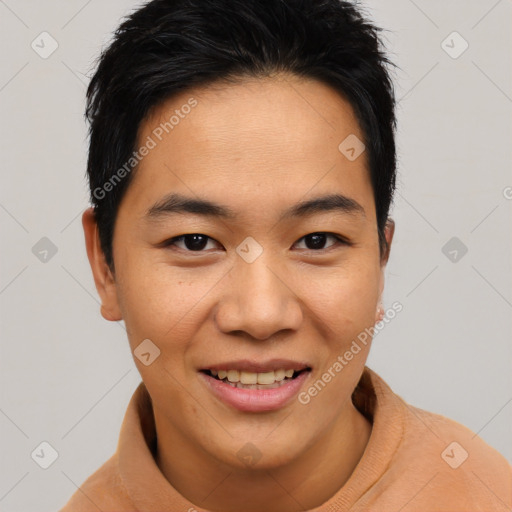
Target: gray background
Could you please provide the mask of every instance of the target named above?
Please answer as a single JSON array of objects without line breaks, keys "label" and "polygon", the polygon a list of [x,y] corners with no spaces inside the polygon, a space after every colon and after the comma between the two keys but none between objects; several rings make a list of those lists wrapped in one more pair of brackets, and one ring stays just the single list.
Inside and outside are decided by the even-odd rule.
[{"label": "gray background", "polygon": [[[86,156],[86,126],[83,119],[84,95],[93,62],[121,18],[137,4],[129,1],[71,0],[64,1],[0,0],[1,68],[0,72],[1,164],[0,216],[2,247],[0,274],[1,337],[0,454],[0,511],[54,511],[63,505],[77,487],[114,452],[127,402],[141,379],[132,360],[123,324],[103,321],[85,251],[80,215],[89,202],[84,175]],[[481,437],[512,461],[511,430],[512,409],[511,334],[512,330],[511,249],[511,154],[512,128],[511,39],[512,1],[371,0],[365,3],[374,20],[388,30],[385,39],[392,59],[402,68],[395,75],[398,100],[399,183],[393,215],[397,225],[383,304],[388,309],[396,299],[404,305],[403,311],[376,337],[369,364],[410,404],[451,417],[479,433]],[[54,464],[44,471],[30,456],[43,440],[49,442],[60,454]],[[441,43],[455,30],[469,43],[469,48],[456,59],[447,54]],[[30,46],[46,30],[60,46],[45,60]],[[58,250],[43,263],[31,250],[45,236]],[[454,236],[459,260],[451,261],[441,249]],[[463,41],[452,36],[445,42],[458,54]],[[461,243],[469,250],[462,257]]]}]

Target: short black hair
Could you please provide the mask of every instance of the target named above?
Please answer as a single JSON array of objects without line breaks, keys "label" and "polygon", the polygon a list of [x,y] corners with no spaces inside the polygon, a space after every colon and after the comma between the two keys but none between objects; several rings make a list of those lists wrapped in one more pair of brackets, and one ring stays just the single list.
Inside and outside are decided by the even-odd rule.
[{"label": "short black hair", "polygon": [[277,72],[285,72],[308,79],[315,79],[333,88],[352,105],[363,133],[375,203],[381,254],[387,248],[384,232],[395,188],[396,170],[395,132],[396,125],[394,91],[387,64],[392,64],[384,52],[379,33],[382,29],[371,23],[354,2],[330,0],[154,0],[143,5],[125,19],[115,32],[111,44],[100,54],[98,66],[87,89],[86,117],[90,124],[87,172],[101,247],[108,265],[113,270],[112,240],[118,207],[134,173],[127,162],[136,170],[136,163],[133,157],[140,125],[152,109],[175,94],[195,86],[205,86],[221,80],[268,77]]}]

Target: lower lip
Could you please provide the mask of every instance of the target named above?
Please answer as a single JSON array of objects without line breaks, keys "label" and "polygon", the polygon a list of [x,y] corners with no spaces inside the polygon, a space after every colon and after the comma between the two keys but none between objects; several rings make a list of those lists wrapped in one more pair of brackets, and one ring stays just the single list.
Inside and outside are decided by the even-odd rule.
[{"label": "lower lip", "polygon": [[304,371],[293,379],[287,379],[285,383],[278,388],[268,389],[246,389],[234,387],[210,376],[203,372],[199,372],[207,385],[214,395],[227,404],[241,411],[248,412],[259,412],[276,410],[284,406],[296,396],[311,372],[312,371]]}]

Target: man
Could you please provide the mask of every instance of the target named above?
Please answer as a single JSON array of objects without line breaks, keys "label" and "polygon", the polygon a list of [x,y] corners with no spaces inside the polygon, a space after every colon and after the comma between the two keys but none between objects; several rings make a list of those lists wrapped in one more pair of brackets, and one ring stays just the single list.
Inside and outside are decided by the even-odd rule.
[{"label": "man", "polygon": [[91,124],[88,172],[93,206],[82,215],[87,249],[105,320],[125,322],[130,346],[143,381],[133,395],[124,420],[116,453],[81,486],[62,511],[157,511],[273,512],[355,510],[472,510],[508,510],[511,495],[510,466],[503,457],[462,425],[408,405],[365,365],[375,328],[400,310],[399,302],[385,310],[381,299],[395,223],[388,217],[395,185],[394,96],[377,30],[349,3],[336,0],[154,0],[135,12],[121,25],[89,85],[87,114]]}]

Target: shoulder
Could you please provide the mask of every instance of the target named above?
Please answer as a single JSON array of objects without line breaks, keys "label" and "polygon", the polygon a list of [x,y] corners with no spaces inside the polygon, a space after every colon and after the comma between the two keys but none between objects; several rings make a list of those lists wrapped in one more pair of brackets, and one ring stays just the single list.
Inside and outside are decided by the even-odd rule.
[{"label": "shoulder", "polygon": [[436,503],[443,504],[442,510],[499,510],[511,506],[512,492],[512,466],[503,456],[467,427],[447,417],[412,406],[400,399],[406,411],[404,413],[405,422],[402,440],[396,454],[396,461],[399,467],[406,468],[421,476],[417,483],[419,488],[425,486],[426,495],[433,497]]},{"label": "shoulder", "polygon": [[[364,505],[368,508],[379,506],[381,510],[393,510],[399,503],[404,512],[432,510],[447,512],[505,510],[512,510],[512,466],[503,456],[467,427],[447,417],[412,406],[392,390],[375,372],[368,370],[367,374],[371,381],[371,387],[375,393],[375,437],[379,439],[377,450],[386,454],[385,469],[365,497]],[[369,388],[368,381],[364,381],[365,386]]]},{"label": "shoulder", "polygon": [[405,433],[413,440],[422,440],[422,444],[426,447],[443,447],[443,451],[438,456],[453,469],[454,466],[461,467],[467,461],[479,467],[489,470],[496,467],[501,470],[510,471],[511,467],[509,462],[495,449],[488,444],[474,432],[465,426],[447,417],[412,406],[404,403],[407,408]]},{"label": "shoulder", "polygon": [[118,461],[117,454],[115,454],[83,482],[59,512],[88,512],[92,509],[109,510],[116,510],[116,512],[127,512],[134,509],[130,501],[127,494],[118,470]]}]

